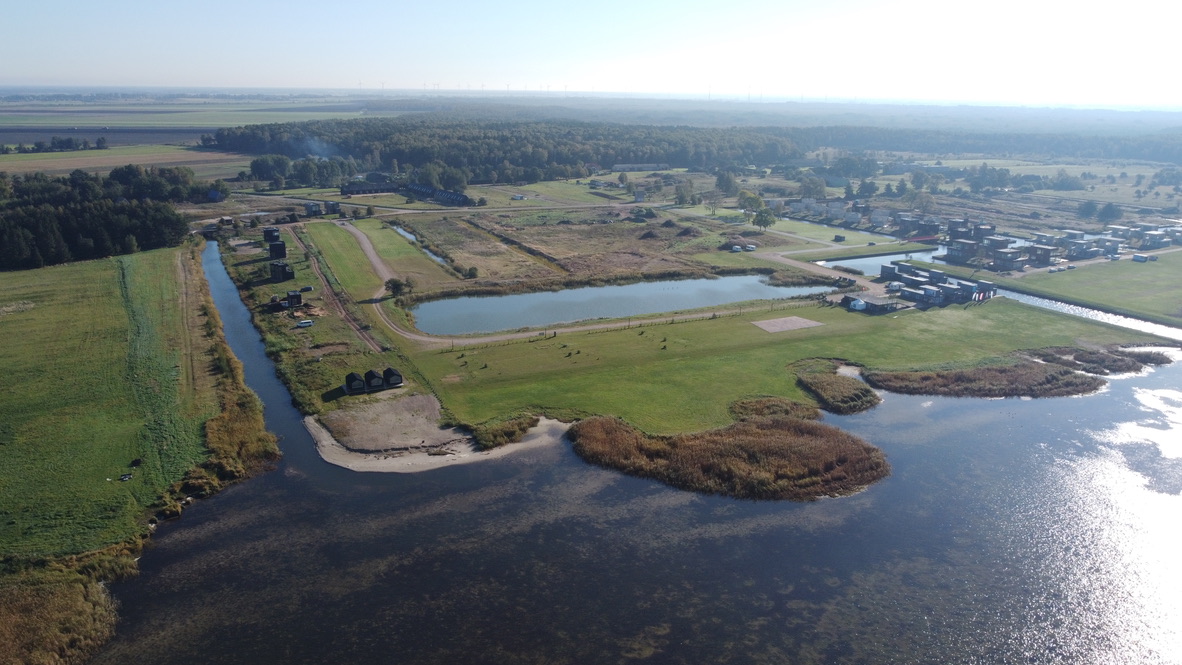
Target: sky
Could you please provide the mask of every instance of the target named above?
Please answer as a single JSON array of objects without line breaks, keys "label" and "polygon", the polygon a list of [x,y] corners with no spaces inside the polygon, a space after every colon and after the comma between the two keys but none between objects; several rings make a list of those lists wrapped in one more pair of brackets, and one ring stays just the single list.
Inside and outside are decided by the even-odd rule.
[{"label": "sky", "polygon": [[591,3],[530,0],[429,2],[356,0],[347,3],[209,0],[195,4],[138,0],[39,0],[11,3],[4,11],[5,36],[0,42],[0,86],[70,86],[234,88],[309,88],[571,94],[581,92],[672,95],[698,99],[713,98],[942,102],[1042,106],[1182,109],[1182,88],[1173,79],[1180,5],[1170,2],[1125,5],[1038,0],[993,0],[968,4],[943,1],[697,0],[600,0]]}]

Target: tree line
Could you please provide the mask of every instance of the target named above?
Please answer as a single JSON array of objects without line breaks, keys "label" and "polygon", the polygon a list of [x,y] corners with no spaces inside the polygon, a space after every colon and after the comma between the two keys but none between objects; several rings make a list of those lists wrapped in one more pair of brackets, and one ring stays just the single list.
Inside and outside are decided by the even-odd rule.
[{"label": "tree line", "polygon": [[1182,164],[1182,130],[1143,135],[1089,135],[1069,133],[977,133],[949,130],[934,130],[841,126],[767,129],[766,131],[785,137],[805,151],[827,147],[855,151],[889,151],[937,154],[971,154],[1018,155],[1030,157],[1069,157],[1095,159],[1133,159],[1178,164]]},{"label": "tree line", "polygon": [[72,261],[98,258],[179,244],[188,232],[187,222],[173,207],[173,202],[210,200],[230,193],[226,184],[197,181],[190,169],[179,167],[143,167],[130,165],[114,169],[106,177],[75,170],[67,176],[53,177],[40,173],[11,176],[0,172],[0,270],[30,269]]},{"label": "tree line", "polygon": [[13,153],[22,154],[95,150],[102,150],[108,148],[106,137],[98,137],[93,144],[86,138],[76,139],[72,137],[61,137],[53,136],[48,143],[40,140],[34,142],[32,146],[27,146],[23,143],[18,143],[15,147],[0,143],[0,154],[9,154]]},{"label": "tree line", "polygon": [[293,160],[352,161],[359,170],[386,170],[395,174],[429,168],[445,190],[471,183],[526,182],[588,176],[619,163],[639,164],[664,163],[675,167],[704,168],[726,165],[771,164],[801,156],[792,140],[757,129],[654,126],[567,121],[483,121],[418,114],[390,118],[344,119],[258,125],[222,129],[202,140],[207,146],[258,155],[281,155]]}]

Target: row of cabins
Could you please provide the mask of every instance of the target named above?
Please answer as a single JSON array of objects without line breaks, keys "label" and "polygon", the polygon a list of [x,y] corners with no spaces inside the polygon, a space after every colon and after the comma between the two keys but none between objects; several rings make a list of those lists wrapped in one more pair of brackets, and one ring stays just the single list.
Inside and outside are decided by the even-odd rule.
[{"label": "row of cabins", "polygon": [[880,278],[890,280],[888,291],[897,293],[900,298],[921,304],[936,305],[989,299],[995,295],[996,287],[993,283],[983,280],[976,283],[951,279],[945,272],[935,269],[925,271],[900,261],[894,261],[889,264],[883,264],[880,269]]},{"label": "row of cabins", "polygon": [[457,192],[435,188],[430,186],[417,183],[406,184],[408,190],[421,198],[435,201],[446,205],[465,206],[470,206],[474,202],[467,196]]},{"label": "row of cabins", "polygon": [[343,387],[345,393],[351,395],[362,394],[401,387],[405,384],[402,374],[392,367],[388,367],[380,373],[375,370],[367,370],[364,376],[355,372],[351,372],[346,375]]}]

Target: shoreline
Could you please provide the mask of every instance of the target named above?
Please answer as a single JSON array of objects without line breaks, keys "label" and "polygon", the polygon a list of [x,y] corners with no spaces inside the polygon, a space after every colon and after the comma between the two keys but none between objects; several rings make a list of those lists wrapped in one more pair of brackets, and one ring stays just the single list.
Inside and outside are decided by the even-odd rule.
[{"label": "shoreline", "polygon": [[455,465],[499,458],[515,452],[556,445],[564,440],[570,425],[557,420],[541,418],[538,425],[530,429],[520,442],[506,445],[490,450],[481,450],[470,438],[433,448],[438,454],[431,454],[425,450],[409,452],[366,452],[351,450],[343,445],[313,416],[306,416],[303,420],[304,425],[315,441],[318,454],[325,462],[358,472],[413,473],[432,470]]}]

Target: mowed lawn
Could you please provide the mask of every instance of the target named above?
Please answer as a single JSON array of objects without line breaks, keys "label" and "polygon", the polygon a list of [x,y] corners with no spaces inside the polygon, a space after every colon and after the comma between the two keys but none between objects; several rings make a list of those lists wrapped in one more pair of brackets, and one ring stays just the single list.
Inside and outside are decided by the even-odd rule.
[{"label": "mowed lawn", "polygon": [[[216,406],[198,401],[188,388],[178,340],[186,334],[178,303],[177,251],[159,250],[123,257],[0,274],[0,435],[0,555],[31,557],[77,553],[124,541],[143,530],[144,509],[156,502],[163,490],[206,456],[201,428]],[[123,473],[134,473],[130,482],[118,480]],[[143,461],[137,469],[130,466],[136,458]]]},{"label": "mowed lawn", "polygon": [[[1105,344],[1152,340],[1147,336],[999,299],[980,306],[956,306],[877,317],[812,305],[786,310],[749,310],[741,316],[593,333],[572,333],[488,347],[418,352],[413,358],[425,375],[432,377],[439,397],[462,420],[473,423],[521,410],[547,408],[616,415],[651,433],[699,431],[731,422],[727,406],[738,398],[755,395],[779,395],[808,402],[785,367],[796,360],[813,357],[842,358],[877,369],[908,369],[941,366],[966,366],[996,362],[1013,350],[1054,345]],[[817,327],[769,334],[751,322],[785,316],[798,316],[825,324]]]},{"label": "mowed lawn", "polygon": [[369,300],[382,285],[382,281],[372,267],[359,246],[356,239],[345,229],[334,223],[314,223],[305,225],[305,229],[315,245],[330,265],[332,272],[349,295],[356,302]]},{"label": "mowed lawn", "polygon": [[1157,261],[1142,263],[1131,261],[1127,255],[1118,261],[1107,261],[1082,265],[1078,269],[1055,273],[1043,272],[1026,276],[1017,281],[1021,286],[1037,290],[1052,297],[1099,304],[1107,308],[1151,315],[1166,323],[1177,325],[1182,321],[1182,290],[1179,286],[1182,275],[1182,252],[1169,252],[1158,255]]}]

